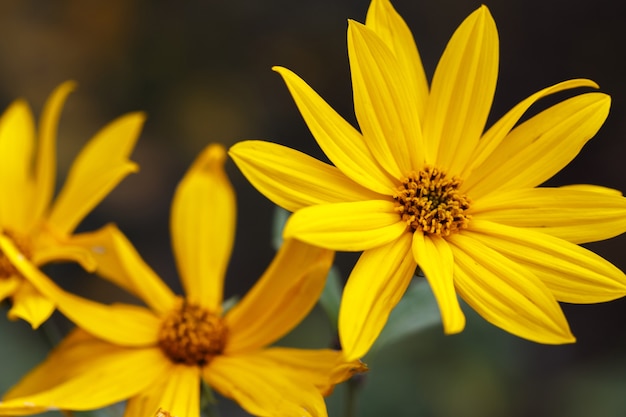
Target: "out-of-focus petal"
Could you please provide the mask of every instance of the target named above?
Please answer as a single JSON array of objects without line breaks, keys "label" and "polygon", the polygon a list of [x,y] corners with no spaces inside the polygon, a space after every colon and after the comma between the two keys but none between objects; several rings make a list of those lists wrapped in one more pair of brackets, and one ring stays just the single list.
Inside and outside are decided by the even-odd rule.
[{"label": "out-of-focus petal", "polygon": [[12,306],[8,313],[9,319],[22,319],[30,323],[33,329],[37,329],[40,325],[48,319],[55,309],[55,303],[37,291],[29,282],[22,280],[21,284],[12,296]]}]

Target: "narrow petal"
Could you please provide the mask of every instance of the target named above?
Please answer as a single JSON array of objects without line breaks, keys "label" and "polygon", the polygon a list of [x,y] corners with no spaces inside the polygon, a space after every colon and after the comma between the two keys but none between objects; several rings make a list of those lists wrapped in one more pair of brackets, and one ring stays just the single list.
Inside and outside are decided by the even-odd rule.
[{"label": "narrow petal", "polygon": [[576,187],[568,186],[567,187],[551,188],[543,187],[539,188],[519,189],[503,192],[493,193],[472,203],[472,215],[481,219],[516,227],[536,230],[577,244],[597,241],[614,237],[626,231],[626,200],[619,191],[597,186]]},{"label": "narrow petal", "polygon": [[230,148],[229,154],[247,179],[264,195],[277,205],[293,212],[307,206],[348,201],[356,201],[380,198],[380,194],[375,193],[359,185],[344,175],[339,169],[319,161],[307,155],[284,146],[272,143],[259,141],[244,141],[236,144]]},{"label": "narrow petal", "polygon": [[289,70],[279,67],[272,68],[282,76],[301,114],[314,137],[321,148],[335,166],[349,178],[362,186],[381,194],[389,194],[395,187],[394,183],[378,163],[367,147],[361,134],[339,115],[312,89],[299,77]]},{"label": "narrow petal", "polygon": [[8,313],[8,317],[13,320],[22,319],[30,323],[33,329],[37,329],[40,325],[48,319],[55,309],[55,303],[35,289],[29,282],[22,280],[21,284],[12,296],[12,306]]},{"label": "narrow petal", "polygon": [[429,90],[428,83],[419,53],[412,34],[406,23],[393,7],[389,0],[373,0],[368,10],[366,20],[366,26],[374,31],[385,43],[394,54],[398,64],[398,70],[403,72],[404,78],[407,82],[406,89],[415,102],[420,120],[424,120],[424,116]]},{"label": "narrow petal", "polygon": [[355,113],[367,145],[378,162],[393,178],[400,178],[408,172],[423,165],[424,156],[417,100],[408,93],[404,70],[398,63],[392,51],[372,30],[355,21],[349,21],[348,36],[348,48],[353,88]]},{"label": "narrow petal", "polygon": [[573,303],[595,303],[613,300],[626,295],[626,275],[608,261],[588,250],[558,238],[522,228],[507,226],[487,221],[475,220],[471,224],[472,237],[532,271],[550,290],[558,301]]},{"label": "narrow petal", "polygon": [[91,254],[91,253],[83,248],[60,243],[56,245],[48,245],[44,247],[40,247],[33,253],[32,258],[33,263],[39,266],[54,262],[74,262],[80,264],[87,272],[94,272],[97,266],[96,261]]},{"label": "narrow petal", "polygon": [[274,342],[295,327],[310,311],[316,303],[324,287],[327,275],[334,259],[334,252],[318,248],[293,239],[285,241],[270,266],[260,279],[239,303],[228,312],[225,318],[229,331],[229,336],[225,351],[229,353],[255,350]]},{"label": "narrow petal", "polygon": [[226,397],[234,400],[249,413],[261,417],[287,417],[300,416],[323,417],[328,416],[322,396],[312,382],[292,379],[290,373],[284,371],[273,363],[255,354],[248,354],[239,356],[218,356],[204,369],[203,376],[210,386]]},{"label": "narrow petal", "polygon": [[426,236],[420,232],[414,232],[412,248],[415,259],[427,278],[438,304],[445,334],[453,334],[461,332],[465,326],[465,317],[460,307],[454,286],[455,260],[450,246],[445,239],[435,236]]},{"label": "narrow petal", "polygon": [[428,138],[427,149],[434,148],[437,159],[428,161],[447,168],[450,175],[460,175],[482,136],[491,107],[496,87],[499,57],[499,46],[498,35],[494,20],[486,6],[481,6],[460,25],[451,38],[436,68],[432,83],[426,114],[423,125],[424,137]]},{"label": "narrow petal", "polygon": [[341,344],[347,360],[354,360],[364,356],[375,341],[386,323],[391,311],[399,301],[407,288],[415,272],[416,264],[411,253],[411,234],[407,233],[394,241],[379,248],[367,250],[362,254],[351,273],[345,286],[340,308],[338,321],[339,333]]},{"label": "narrow petal", "polygon": [[394,211],[394,205],[392,201],[373,200],[365,201],[318,205],[302,209],[290,216],[285,226],[284,233],[285,238],[295,238],[328,249],[344,251],[360,251],[378,247],[395,240],[406,231],[407,227],[401,220],[398,213]]},{"label": "narrow petal", "polygon": [[224,170],[226,153],[222,145],[209,145],[198,157],[179,184],[172,202],[170,225],[173,249],[180,276],[190,302],[207,308],[220,314],[223,295],[223,284],[232,249],[235,233],[236,205],[234,192]]},{"label": "narrow petal", "polygon": [[70,234],[88,213],[127,175],[138,170],[138,165],[128,160],[130,154],[135,145],[146,116],[142,113],[131,113],[115,120],[100,130],[83,149],[74,161],[64,185],[52,208],[49,219],[50,224],[61,234]]},{"label": "narrow petal", "polygon": [[551,344],[571,343],[575,341],[560,307],[549,290],[531,271],[474,238],[474,233],[462,232],[452,236],[450,240],[456,265],[455,282],[457,290],[464,300],[489,322],[517,336],[540,343]]},{"label": "narrow petal", "polygon": [[97,409],[132,397],[152,384],[162,376],[169,363],[158,348],[148,349],[137,349],[121,348],[96,339],[82,331],[78,330],[71,333],[59,346],[55,348],[46,360],[32,371],[7,393],[0,404],[0,415],[25,415],[40,411],[64,409],[77,411]]},{"label": "narrow petal", "polygon": [[598,131],[607,117],[610,106],[610,97],[601,93],[586,93],[569,99],[555,105],[540,113],[514,129],[473,173],[466,181],[463,187],[472,198],[476,199],[489,193],[503,189],[528,188],[537,186],[553,176],[572,160],[582,148]]}]

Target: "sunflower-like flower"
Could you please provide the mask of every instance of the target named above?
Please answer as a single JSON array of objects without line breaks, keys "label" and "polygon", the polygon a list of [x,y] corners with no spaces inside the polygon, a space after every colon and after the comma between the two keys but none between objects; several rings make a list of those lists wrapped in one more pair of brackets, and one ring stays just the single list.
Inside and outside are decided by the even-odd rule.
[{"label": "sunflower-like flower", "polygon": [[598,88],[591,80],[577,79],[563,82],[542,90],[521,101],[485,132],[485,127],[495,91],[498,65],[498,36],[494,20],[484,5],[471,14],[454,33],[440,60],[429,88],[412,33],[388,0],[372,0],[364,25],[350,20],[348,31],[348,50],[352,79],[355,111],[360,133],[340,116],[300,78],[285,68],[274,68],[283,77],[309,129],[333,166],[281,145],[260,141],[244,141],[233,146],[229,153],[248,180],[273,202],[293,212],[284,229],[284,238],[294,238],[326,248],[342,251],[363,251],[346,284],[339,314],[339,329],[342,346],[350,359],[365,355],[408,286],[418,265],[426,275],[438,303],[446,334],[461,332],[466,323],[456,293],[486,319],[511,333],[541,343],[557,344],[575,341],[558,301],[573,303],[597,303],[626,295],[626,276],[612,264],[576,244],[613,237],[626,231],[626,201],[619,192],[598,186],[538,187],[572,160],[603,123],[609,112],[610,96],[596,92],[584,93],[563,101],[518,124],[521,117],[533,103],[544,96],[578,87]]},{"label": "sunflower-like flower", "polygon": [[[145,118],[142,113],[133,113],[120,117],[98,132],[76,158],[69,172],[67,180],[56,199],[52,201],[56,179],[56,130],[62,107],[68,95],[74,88],[74,83],[66,82],[58,87],[49,98],[43,110],[36,142],[36,131],[32,113],[27,103],[18,99],[5,111],[0,120],[0,234],[10,239],[28,261],[37,267],[55,261],[76,261],[89,271],[95,268],[94,260],[87,250],[67,243],[73,231],[85,216],[127,175],[139,169],[136,164],[128,160],[142,127]],[[35,329],[54,312],[54,303],[35,289],[29,282],[30,277],[19,272],[4,253],[0,251],[0,301],[9,298],[12,304],[8,317],[26,319]]]},{"label": "sunflower-like flower", "polygon": [[[179,185],[172,204],[171,229],[173,248],[186,297],[176,296],[141,258],[123,234],[112,225],[101,231],[75,238],[75,242],[92,249],[98,261],[100,273],[139,297],[148,307],[117,304],[105,305],[64,292],[42,277],[36,283],[40,290],[58,303],[58,309],[80,327],[66,338],[43,363],[7,393],[0,405],[0,415],[27,415],[54,408],[69,410],[95,409],[127,399],[126,417],[153,415],[160,407],[173,415],[191,417],[200,415],[200,384],[202,380],[222,394],[235,400],[250,413],[261,416],[326,416],[323,394],[330,393],[332,386],[367,368],[359,361],[346,361],[341,351],[326,349],[309,350],[266,346],[281,337],[299,323],[315,304],[324,286],[325,279],[335,253],[294,240],[286,241],[265,273],[241,301],[225,313],[221,311],[224,277],[229,260],[235,231],[235,200],[232,188],[223,170],[226,150],[218,145],[210,145],[198,158]],[[20,254],[7,238],[0,236],[0,246],[23,273],[41,274],[28,263],[20,260]]]}]

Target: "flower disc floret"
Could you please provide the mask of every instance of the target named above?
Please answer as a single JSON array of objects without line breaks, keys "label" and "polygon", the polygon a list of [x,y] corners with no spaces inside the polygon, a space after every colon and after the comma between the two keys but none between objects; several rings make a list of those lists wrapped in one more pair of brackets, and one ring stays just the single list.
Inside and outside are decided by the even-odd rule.
[{"label": "flower disc floret", "polygon": [[432,166],[428,166],[417,172],[411,171],[402,179],[402,183],[397,189],[392,198],[396,201],[396,210],[400,215],[402,219],[412,230],[442,236],[448,236],[452,233],[467,227],[471,217],[467,212],[470,206],[470,200],[459,191],[462,181],[456,177],[449,178],[444,171]]},{"label": "flower disc floret", "polygon": [[[9,230],[5,230],[3,234],[11,239],[19,251],[28,259],[30,259],[32,255],[32,245],[30,239],[15,233]],[[8,278],[15,275],[19,275],[20,274],[3,252],[0,249],[0,278]]]}]

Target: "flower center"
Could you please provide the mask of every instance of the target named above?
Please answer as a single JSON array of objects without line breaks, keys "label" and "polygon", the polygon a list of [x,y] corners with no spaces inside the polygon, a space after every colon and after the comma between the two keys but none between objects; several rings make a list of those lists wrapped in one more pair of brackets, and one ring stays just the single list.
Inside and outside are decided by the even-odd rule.
[{"label": "flower center", "polygon": [[435,234],[441,236],[448,236],[452,233],[467,227],[471,216],[465,212],[469,209],[470,201],[467,196],[458,192],[462,181],[456,177],[448,178],[445,172],[431,166],[427,166],[418,172],[411,172],[402,180],[402,184],[396,190],[393,197],[396,202],[396,210],[400,215],[403,221],[414,231],[419,230],[428,234]]},{"label": "flower center", "polygon": [[[30,240],[25,236],[19,235],[9,230],[4,230],[3,234],[11,239],[16,247],[26,258],[30,259],[32,255],[32,246]],[[19,275],[18,271],[10,261],[6,255],[0,250],[0,279],[4,278],[8,278],[15,275]]]},{"label": "flower center", "polygon": [[158,344],[163,351],[173,362],[203,366],[210,362],[213,357],[221,353],[225,345],[227,334],[227,329],[223,321],[220,317],[201,307],[183,301],[182,305],[171,312],[163,322],[158,337]]}]

